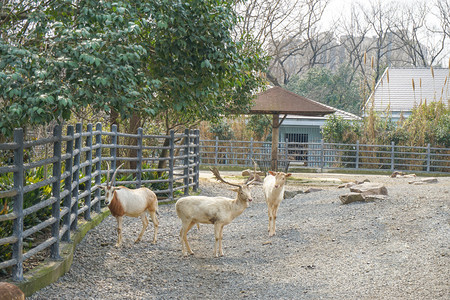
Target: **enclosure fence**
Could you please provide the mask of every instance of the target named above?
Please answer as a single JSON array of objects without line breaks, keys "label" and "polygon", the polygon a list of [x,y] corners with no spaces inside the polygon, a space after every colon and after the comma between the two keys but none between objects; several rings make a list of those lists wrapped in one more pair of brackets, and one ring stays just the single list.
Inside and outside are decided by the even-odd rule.
[{"label": "enclosure fence", "polygon": [[[310,142],[290,142],[286,141],[278,144],[278,155],[279,167],[306,169],[306,168],[327,169],[376,170],[421,172],[428,173],[450,173],[450,148],[433,147],[429,144],[425,147],[413,147],[396,145],[393,141],[390,145],[373,145],[357,143],[353,144],[331,143],[322,140]],[[271,158],[271,142],[221,140],[217,138],[213,140],[200,140],[201,164],[224,166],[238,166],[249,167],[253,166],[253,160],[261,166],[269,166]]]},{"label": "enclosure fence", "polygon": [[188,195],[190,187],[197,192],[199,179],[199,131],[187,130],[182,134],[175,134],[173,130],[167,135],[145,135],[142,128],[138,129],[137,134],[128,134],[117,132],[117,126],[112,126],[111,132],[102,130],[102,125],[97,123],[94,130],[92,124],[88,124],[86,132],[82,130],[82,124],[67,127],[67,133],[63,135],[61,126],[55,126],[51,137],[25,142],[23,129],[15,129],[13,142],[0,144],[0,224],[0,270],[3,274],[11,272],[11,276],[14,281],[23,281],[24,262],[43,250],[47,251],[52,259],[60,258],[60,242],[69,242],[71,231],[76,230],[80,220],[91,220],[91,212],[101,212],[101,201],[104,197],[99,186],[104,180],[108,171],[107,162],[111,167],[108,172],[113,173],[120,162],[126,165],[118,171],[115,184],[138,188],[144,186],[151,188],[158,196],[159,201],[172,201],[176,195]]}]

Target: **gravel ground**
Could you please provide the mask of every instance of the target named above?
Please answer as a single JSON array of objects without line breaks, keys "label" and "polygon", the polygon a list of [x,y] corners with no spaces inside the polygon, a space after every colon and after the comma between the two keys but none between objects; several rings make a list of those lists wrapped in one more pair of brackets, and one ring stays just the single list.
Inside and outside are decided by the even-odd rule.
[{"label": "gravel ground", "polygon": [[[239,298],[262,299],[450,299],[450,177],[438,178],[439,183],[426,185],[410,185],[407,178],[389,178],[388,176],[296,174],[301,177],[339,178],[344,181],[367,178],[371,181],[385,184],[389,193],[388,199],[365,203],[340,204],[339,195],[348,192],[348,189],[338,189],[336,185],[322,184],[321,191],[298,195],[293,198],[283,200],[278,212],[276,236],[269,238],[267,230],[268,218],[261,187],[254,187],[252,192],[255,199],[247,210],[224,228],[223,244],[225,257],[213,258],[214,234],[212,225],[201,225],[199,232],[195,227],[187,235],[195,255],[186,258],[182,257],[178,235],[181,223],[175,212],[174,205],[161,205],[158,245],[151,244],[154,227],[150,225],[141,243],[133,244],[142,226],[138,218],[124,218],[124,241],[121,248],[115,248],[116,236],[116,220],[110,216],[101,224],[89,232],[77,247],[71,270],[55,283],[37,292],[30,299],[234,299]],[[200,186],[202,194],[212,196],[222,194],[233,198],[235,193],[228,191],[225,185],[203,179]],[[314,183],[300,185],[293,181],[288,181],[287,190],[305,190]]]}]

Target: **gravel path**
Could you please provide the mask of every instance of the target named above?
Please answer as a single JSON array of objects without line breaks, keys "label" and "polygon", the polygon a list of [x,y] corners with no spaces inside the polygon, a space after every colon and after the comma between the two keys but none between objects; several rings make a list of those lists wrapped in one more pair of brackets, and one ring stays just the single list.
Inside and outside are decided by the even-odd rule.
[{"label": "gravel path", "polygon": [[[328,185],[323,186],[321,191],[298,195],[283,201],[278,212],[277,234],[270,239],[267,232],[268,219],[261,187],[253,187],[254,200],[245,212],[224,228],[224,257],[213,258],[214,234],[212,225],[201,225],[199,232],[195,227],[187,235],[195,255],[187,258],[182,257],[178,235],[181,222],[177,217],[173,205],[160,205],[160,227],[157,246],[151,243],[154,226],[149,226],[141,244],[132,244],[141,229],[140,219],[124,218],[124,242],[120,249],[113,247],[116,241],[115,220],[111,215],[101,224],[89,232],[77,248],[71,270],[55,283],[35,293],[30,299],[234,299],[239,298],[262,299],[450,299],[450,177],[438,179],[439,183],[426,185],[411,185],[407,183],[410,179],[390,178],[386,176],[311,175],[297,174],[301,176],[341,178],[345,181],[368,178],[373,182],[385,183],[389,193],[388,199],[374,202],[342,205],[338,196],[349,191]],[[201,194],[235,196],[222,184],[201,180]],[[289,180],[287,190],[305,190],[312,185],[300,186]]]}]

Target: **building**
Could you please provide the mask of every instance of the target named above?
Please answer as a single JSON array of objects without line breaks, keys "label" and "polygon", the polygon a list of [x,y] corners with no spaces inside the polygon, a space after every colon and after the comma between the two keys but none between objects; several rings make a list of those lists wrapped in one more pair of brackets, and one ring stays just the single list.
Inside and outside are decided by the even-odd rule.
[{"label": "building", "polygon": [[408,117],[414,107],[423,103],[429,103],[435,101],[441,101],[448,106],[450,102],[450,69],[414,68],[387,68],[376,85],[373,92],[367,100],[365,104],[365,115],[367,115],[367,111],[372,108],[379,113],[390,113],[392,121],[397,121],[401,115]]}]

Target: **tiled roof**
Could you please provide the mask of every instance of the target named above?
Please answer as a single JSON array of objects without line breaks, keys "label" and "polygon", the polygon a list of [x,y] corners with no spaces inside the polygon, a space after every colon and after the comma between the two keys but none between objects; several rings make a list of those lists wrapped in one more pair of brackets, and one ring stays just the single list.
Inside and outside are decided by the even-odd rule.
[{"label": "tiled roof", "polygon": [[279,87],[273,87],[257,95],[254,106],[251,108],[250,112],[254,114],[275,114],[273,113],[298,115],[311,116],[321,116],[332,113],[336,111],[330,107],[298,95]]},{"label": "tiled roof", "polygon": [[[434,73],[433,79],[431,68],[387,68],[377,84],[374,92],[369,98],[366,103],[366,109],[371,108],[372,98],[375,111],[385,111],[388,106],[392,112],[397,111],[411,111],[414,106],[424,102],[441,101],[448,105],[450,100],[450,73],[449,69],[433,69]],[[413,81],[415,88],[413,90]]]}]

